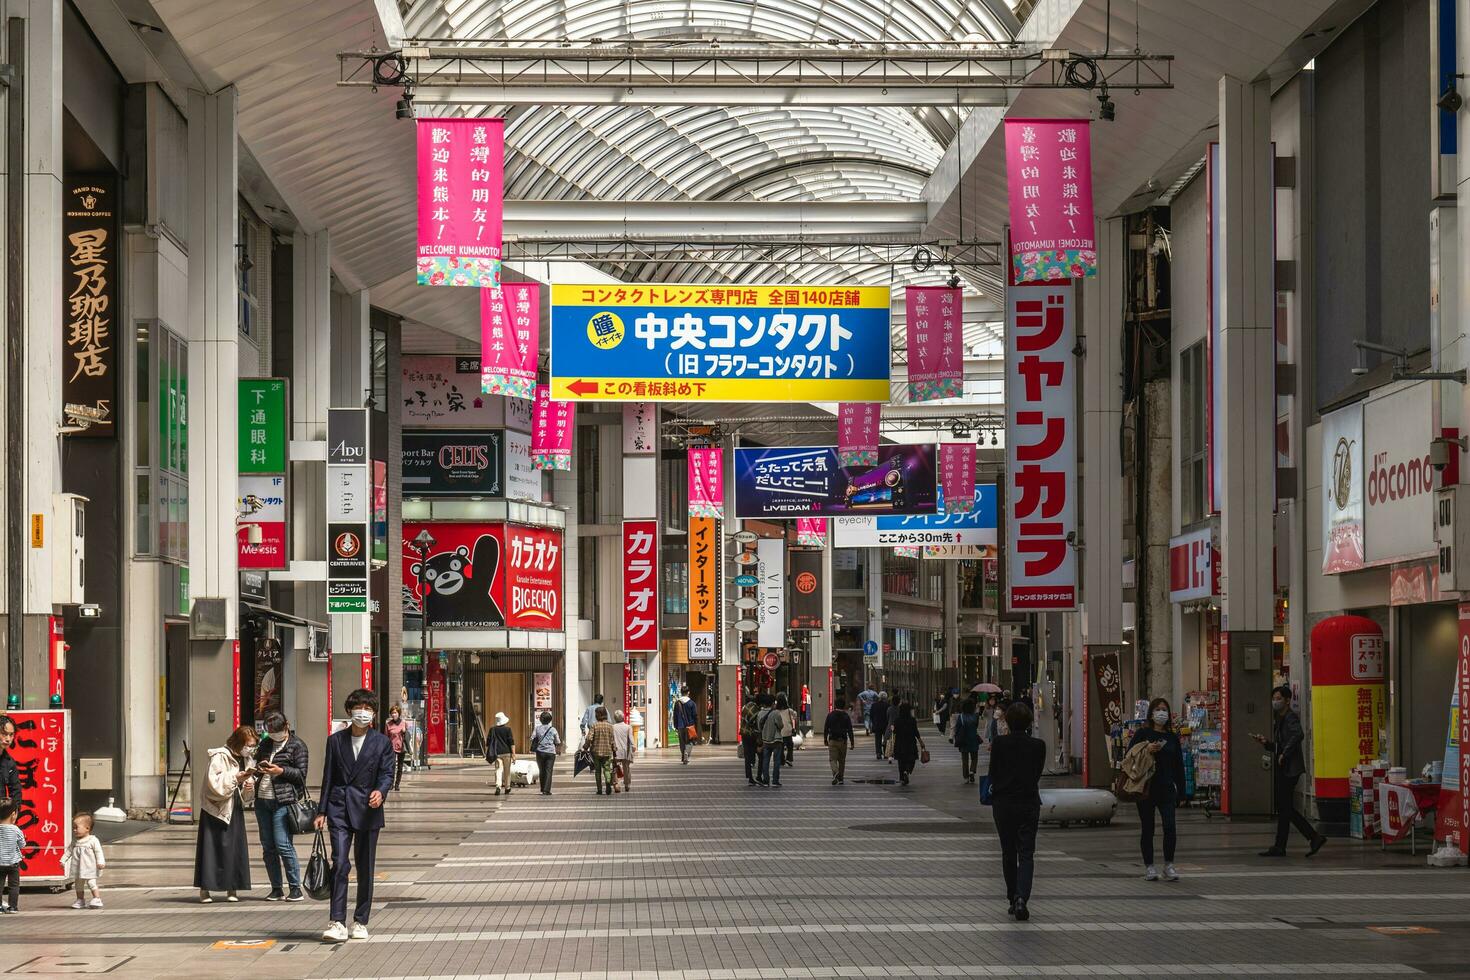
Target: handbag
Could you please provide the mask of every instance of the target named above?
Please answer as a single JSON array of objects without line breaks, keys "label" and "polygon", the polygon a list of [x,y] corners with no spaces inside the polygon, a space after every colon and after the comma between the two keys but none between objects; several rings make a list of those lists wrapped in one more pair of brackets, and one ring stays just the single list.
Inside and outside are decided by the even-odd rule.
[{"label": "handbag", "polygon": [[925,748],[921,750],[920,759],[921,764],[927,765],[930,761],[931,757],[928,749]]},{"label": "handbag", "polygon": [[986,774],[980,778],[979,785],[979,798],[982,805],[989,806],[993,804],[993,785],[990,775]]},{"label": "handbag", "polygon": [[286,822],[289,832],[294,836],[302,835],[312,831],[317,808],[308,791],[303,789],[300,797],[286,809]]},{"label": "handbag", "polygon": [[314,900],[326,900],[330,898],[332,887],[332,869],[322,831],[318,830],[315,834],[312,850],[302,881],[305,892]]},{"label": "handbag", "polygon": [[698,741],[698,731],[696,725],[688,725],[683,729],[683,733],[689,742],[694,742]]}]

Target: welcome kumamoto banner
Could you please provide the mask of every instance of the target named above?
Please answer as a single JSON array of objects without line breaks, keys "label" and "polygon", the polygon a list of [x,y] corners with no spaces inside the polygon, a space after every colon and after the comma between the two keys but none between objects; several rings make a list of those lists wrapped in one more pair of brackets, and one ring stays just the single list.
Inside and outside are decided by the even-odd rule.
[{"label": "welcome kumamoto banner", "polygon": [[907,348],[907,366],[910,403],[945,398],[960,397],[963,393],[963,294],[961,288],[939,287],[906,287],[905,292]]},{"label": "welcome kumamoto banner", "polygon": [[435,118],[417,120],[417,199],[418,209],[417,284],[491,288],[500,286],[502,247],[503,168],[503,119],[493,118],[451,119]]},{"label": "welcome kumamoto banner", "polygon": [[501,289],[481,289],[481,391],[485,394],[496,394],[532,400],[536,383],[539,348],[539,329],[540,283],[504,283]]},{"label": "welcome kumamoto banner", "polygon": [[1019,283],[1078,278],[1095,275],[1098,267],[1093,210],[1090,153],[1090,122],[1085,119],[1007,119],[1005,123],[1007,178],[1009,196],[1011,283]]},{"label": "welcome kumamoto banner", "polygon": [[691,517],[717,518],[722,515],[724,504],[723,469],[723,450],[719,448],[690,448],[688,452],[688,482],[689,512]]},{"label": "welcome kumamoto banner", "polygon": [[633,284],[559,285],[552,286],[550,381],[554,398],[578,400],[764,402],[887,401],[889,394],[890,354],[890,304],[888,287],[828,285],[772,286]]},{"label": "welcome kumamoto banner", "polygon": [[880,440],[881,404],[868,402],[855,403],[845,402],[839,405],[839,427],[838,450],[839,460],[843,466],[871,466],[877,462]]},{"label": "welcome kumamoto banner", "polygon": [[571,462],[575,429],[575,403],[551,400],[548,386],[538,384],[535,394],[531,453],[533,466],[537,469],[570,471]]}]

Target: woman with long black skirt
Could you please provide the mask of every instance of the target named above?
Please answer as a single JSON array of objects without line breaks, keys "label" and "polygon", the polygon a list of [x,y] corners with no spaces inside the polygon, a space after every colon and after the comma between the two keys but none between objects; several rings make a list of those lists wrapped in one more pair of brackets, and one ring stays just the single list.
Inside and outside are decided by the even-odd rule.
[{"label": "woman with long black skirt", "polygon": [[1009,905],[1008,913],[1021,922],[1030,918],[1029,905],[1034,873],[1034,856],[1040,807],[1039,782],[1045,763],[1046,743],[1030,734],[1034,720],[1031,708],[1025,701],[1017,700],[1008,707],[1006,713],[1007,734],[997,736],[992,743],[989,776],[992,798],[992,813],[1001,842],[1003,871]]},{"label": "woman with long black skirt", "polygon": [[912,703],[905,701],[899,705],[897,718],[893,725],[893,757],[898,763],[901,784],[908,785],[921,751],[925,747],[919,732],[917,721],[914,717]]},{"label": "woman with long black skirt", "polygon": [[196,849],[195,885],[201,904],[213,902],[211,892],[224,891],[228,902],[238,902],[237,892],[250,890],[249,863],[243,808],[242,789],[252,790],[257,771],[254,767],[254,757],[258,741],[257,733],[251,726],[239,726],[227,739],[225,746],[208,750],[209,765],[204,786]]}]

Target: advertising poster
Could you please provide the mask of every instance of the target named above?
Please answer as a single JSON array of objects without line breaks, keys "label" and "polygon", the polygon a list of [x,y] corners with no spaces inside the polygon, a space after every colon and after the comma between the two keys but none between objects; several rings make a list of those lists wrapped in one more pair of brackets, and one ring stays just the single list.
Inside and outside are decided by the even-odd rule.
[{"label": "advertising poster", "polygon": [[757,560],[754,574],[758,577],[756,620],[758,624],[757,645],[768,648],[783,648],[785,644],[786,607],[785,590],[786,577],[784,543],[781,539],[763,538],[756,543]]},{"label": "advertising poster", "polygon": [[1323,551],[1322,573],[1329,574],[1361,569],[1364,565],[1363,504],[1363,405],[1359,402],[1322,416]]},{"label": "advertising poster", "polygon": [[975,469],[977,446],[970,442],[957,443],[944,443],[940,445],[940,477],[943,504],[942,508],[945,512],[961,513],[969,511],[973,506],[976,487],[976,473]]},{"label": "advertising poster", "polygon": [[820,630],[824,628],[822,579],[823,575],[823,552],[810,550],[792,550],[791,555],[790,582],[791,590],[789,605],[789,627],[794,630]]},{"label": "advertising poster", "polygon": [[628,652],[655,652],[659,649],[657,567],[657,520],[623,520],[622,533],[623,555],[623,649]]},{"label": "advertising poster", "polygon": [[542,630],[562,630],[564,621],[562,611],[563,567],[562,556],[563,536],[561,530],[508,524],[504,530],[507,561],[505,605],[506,625],[511,628]]},{"label": "advertising poster", "polygon": [[881,404],[868,402],[844,402],[839,405],[838,446],[839,461],[843,467],[871,466],[876,464],[881,437]]},{"label": "advertising poster", "polygon": [[1011,284],[1084,278],[1097,274],[1097,262],[1090,159],[1090,127],[1088,119],[1005,119],[1006,161],[1010,224]]},{"label": "advertising poster", "polygon": [[531,456],[531,436],[527,433],[507,429],[505,433],[505,497],[512,499],[538,501],[542,499],[542,472],[534,467]]},{"label": "advertising poster", "polygon": [[837,516],[832,519],[835,548],[847,548],[903,546],[918,547],[988,546],[993,549],[998,545],[998,500],[996,484],[977,484],[974,490],[971,510],[954,513],[947,511],[924,515],[880,516]]},{"label": "advertising poster", "polygon": [[500,290],[481,289],[481,391],[486,394],[525,399],[533,398],[538,364],[540,320],[540,284],[535,282],[503,283]]},{"label": "advertising poster", "polygon": [[1451,693],[1449,708],[1449,721],[1442,772],[1441,790],[1437,810],[1435,839],[1452,843],[1463,853],[1470,854],[1470,753],[1464,750],[1470,743],[1470,698],[1470,604],[1462,603],[1458,609],[1459,650],[1454,688]]},{"label": "advertising poster", "polygon": [[963,291],[960,287],[905,287],[907,362],[910,403],[946,398],[963,396]]},{"label": "advertising poster", "polygon": [[[476,629],[503,628],[506,624],[502,603],[504,595],[504,526],[498,523],[437,523],[403,522],[402,536],[404,611],[416,615],[423,611],[431,629]],[[426,528],[436,542],[425,560],[421,561],[411,542]]]},{"label": "advertising poster", "polygon": [[439,755],[444,753],[446,749],[446,676],[443,664],[437,654],[429,653],[426,656],[426,750],[428,755]]},{"label": "advertising poster", "polygon": [[66,876],[60,859],[71,835],[72,801],[70,712],[66,710],[25,711],[12,709],[8,714],[16,728],[15,741],[10,753],[16,763],[21,786],[22,807],[16,823],[28,841],[22,852],[20,871],[22,881],[63,880]]},{"label": "advertising poster", "polygon": [[796,518],[797,544],[802,547],[825,548],[828,520],[823,518]]},{"label": "advertising poster", "polygon": [[797,402],[888,401],[891,346],[888,287],[825,285],[756,286],[612,283],[593,285],[559,284],[552,287],[550,376],[553,396],[559,399],[630,401]]},{"label": "advertising poster", "polygon": [[505,434],[502,430],[403,432],[402,437],[402,483],[404,496],[501,496],[506,493],[503,479],[505,452],[504,444]]},{"label": "advertising poster", "polygon": [[1071,282],[1011,288],[1006,291],[1006,521],[1008,565],[1005,609],[1012,612],[1074,609],[1077,602],[1077,562],[1075,549],[1077,450],[1075,330]]},{"label": "advertising poster", "polygon": [[418,285],[493,288],[501,286],[503,194],[503,119],[494,118],[434,118],[416,120],[418,233],[416,265]]},{"label": "advertising poster", "polygon": [[649,402],[629,402],[622,405],[623,429],[623,451],[625,456],[644,456],[653,455],[656,450],[656,430],[657,408]]},{"label": "advertising poster", "polygon": [[241,475],[238,479],[237,516],[238,563],[240,568],[273,570],[286,568],[289,563],[287,553],[287,505],[286,480],[285,476]]},{"label": "advertising poster", "polygon": [[507,399],[482,393],[480,358],[460,355],[427,355],[405,354],[400,359],[402,425],[404,429],[457,428],[498,428],[507,426]]},{"label": "advertising poster", "polygon": [[689,512],[691,517],[718,518],[722,516],[724,504],[723,465],[723,450],[719,448],[689,448],[688,453],[688,476]]},{"label": "advertising poster", "polygon": [[933,514],[937,508],[936,455],[933,445],[893,445],[880,448],[876,466],[842,468],[834,447],[776,448],[736,448],[734,469],[736,516],[743,518],[788,518],[840,514]]},{"label": "advertising poster", "polygon": [[117,328],[119,265],[117,178],[108,174],[68,174],[62,198],[62,326],[61,393],[64,415],[71,423],[86,423],[86,428],[66,437],[103,438],[114,436],[117,401],[117,351],[120,341],[130,349],[131,339]]},{"label": "advertising poster", "polygon": [[532,439],[532,464],[535,469],[569,471],[571,466],[575,425],[575,404],[567,401],[552,400],[549,386],[537,385],[535,393]]},{"label": "advertising poster", "polygon": [[537,712],[553,709],[553,674],[549,672],[538,672],[533,675],[533,707]]},{"label": "advertising poster", "polygon": [[712,633],[718,626],[718,560],[719,522],[709,517],[691,517],[688,530],[689,544],[689,583],[688,620],[691,633]]},{"label": "advertising poster", "polygon": [[254,686],[255,696],[254,717],[259,728],[263,730],[265,715],[270,712],[282,710],[282,685],[284,677],[283,654],[281,644],[274,637],[261,637],[255,641],[254,672]]}]

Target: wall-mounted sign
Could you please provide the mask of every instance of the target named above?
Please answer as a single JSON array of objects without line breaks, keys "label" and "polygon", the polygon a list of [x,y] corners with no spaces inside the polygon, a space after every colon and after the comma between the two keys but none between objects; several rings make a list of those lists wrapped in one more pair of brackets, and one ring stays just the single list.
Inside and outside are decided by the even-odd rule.
[{"label": "wall-mounted sign", "polygon": [[743,518],[782,517],[861,513],[882,514],[935,513],[937,502],[935,448],[931,445],[897,445],[881,447],[875,467],[842,468],[834,447],[786,448],[736,448],[734,471],[736,516]]},{"label": "wall-mounted sign", "polygon": [[657,407],[648,402],[628,402],[623,405],[623,451],[625,456],[642,456],[653,455],[657,449],[656,436]]},{"label": "wall-mounted sign", "polygon": [[691,633],[713,632],[717,627],[718,597],[718,566],[717,549],[719,537],[719,524],[715,519],[707,517],[690,517],[688,531],[688,579],[689,585],[688,608],[688,626]]},{"label": "wall-mounted sign", "polygon": [[17,767],[21,793],[21,807],[16,824],[22,829],[27,843],[21,850],[19,872],[22,881],[66,880],[67,873],[60,860],[70,840],[68,815],[72,814],[72,760],[71,715],[69,710],[9,711],[17,735],[9,752]]},{"label": "wall-mounted sign", "polygon": [[407,496],[500,496],[504,495],[505,432],[496,430],[455,431],[442,430],[430,432],[404,432],[402,436],[403,494]]},{"label": "wall-mounted sign", "polygon": [[1363,472],[1364,561],[1371,565],[1436,555],[1433,508],[1435,475],[1428,456],[1431,434],[1433,382],[1423,381],[1385,392],[1382,388],[1363,403]]},{"label": "wall-mounted sign", "polygon": [[998,512],[996,484],[977,484],[974,490],[971,507],[968,511],[953,513],[948,511],[925,515],[839,516],[832,518],[834,547],[842,548],[909,546],[949,546],[966,545],[995,547],[997,543]]},{"label": "wall-mounted sign", "polygon": [[757,599],[756,619],[758,624],[757,644],[767,647],[784,647],[786,618],[785,599],[785,583],[786,577],[784,541],[773,538],[763,538],[756,543],[756,574],[759,580]]},{"label": "wall-mounted sign", "polygon": [[505,526],[506,572],[504,608],[507,627],[521,629],[559,630],[563,628],[562,594],[563,582],[562,546],[563,536],[560,530],[509,524]]},{"label": "wall-mounted sign", "polygon": [[822,630],[825,624],[823,613],[823,552],[811,550],[793,550],[791,554],[789,614],[789,628],[796,630]]},{"label": "wall-mounted sign", "polygon": [[451,428],[499,428],[507,425],[507,403],[518,401],[481,393],[481,363],[479,357],[458,355],[402,355],[401,360],[402,425],[406,429]]},{"label": "wall-mounted sign", "polygon": [[1363,404],[1358,402],[1322,416],[1322,463],[1323,519],[1322,572],[1328,574],[1361,569],[1364,564],[1363,463]]},{"label": "wall-mounted sign", "polygon": [[69,435],[87,437],[114,437],[117,390],[117,347],[119,336],[113,325],[120,310],[117,303],[118,247],[116,177],[102,174],[67,174],[62,199],[62,356],[61,371],[63,412],[70,424],[87,424],[84,430]]},{"label": "wall-mounted sign", "polygon": [[332,522],[369,523],[372,519],[372,501],[369,484],[369,466],[329,464],[327,468],[327,521]]},{"label": "wall-mounted sign", "polygon": [[531,455],[531,436],[527,433],[509,429],[505,433],[505,478],[504,495],[511,499],[538,501],[542,500],[542,482],[541,471],[535,468]]},{"label": "wall-mounted sign", "polygon": [[1173,537],[1170,541],[1170,602],[1181,602],[1207,598],[1219,594],[1219,553],[1213,546],[1211,528],[1205,527]]},{"label": "wall-mounted sign", "polygon": [[242,569],[285,569],[289,563],[287,552],[287,501],[286,480],[285,476],[251,475],[238,476],[237,521],[238,566]]},{"label": "wall-mounted sign", "polygon": [[[506,625],[503,603],[505,594],[504,545],[505,528],[501,523],[431,523],[405,522],[402,529],[403,583],[404,612],[414,614],[425,613],[431,629],[477,629],[500,628]],[[412,541],[425,529],[436,541],[425,558],[421,559]]]},{"label": "wall-mounted sign", "polygon": [[240,473],[264,473],[285,474],[286,460],[288,417],[287,381],[280,378],[243,378],[238,381],[238,468]]},{"label": "wall-mounted sign", "polygon": [[689,638],[688,655],[690,662],[707,661],[714,661],[718,659],[716,644],[716,634],[712,632],[691,632]]}]

